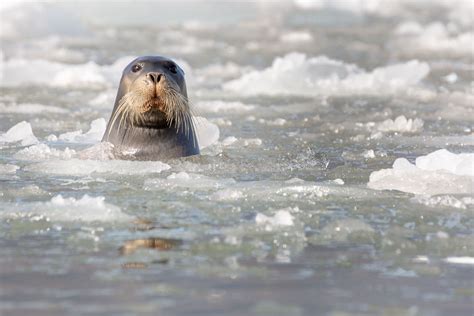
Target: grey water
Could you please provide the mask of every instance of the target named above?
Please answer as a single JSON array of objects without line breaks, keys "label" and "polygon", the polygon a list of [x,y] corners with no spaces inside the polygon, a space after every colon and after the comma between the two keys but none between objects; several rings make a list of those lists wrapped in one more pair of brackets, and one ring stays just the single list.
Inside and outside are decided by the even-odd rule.
[{"label": "grey water", "polygon": [[[397,157],[412,161],[444,147],[454,153],[473,153],[473,53],[464,45],[472,36],[472,21],[461,20],[454,4],[447,9],[443,1],[381,2],[375,10],[359,10],[352,0],[345,4],[305,7],[302,1],[249,1],[69,2],[25,2],[1,9],[1,41],[0,130],[2,134],[20,122],[29,122],[37,143],[0,142],[0,315],[447,315],[471,315],[474,311],[473,191],[421,197],[407,190],[377,190],[368,187],[370,173],[391,167]],[[121,59],[150,54],[166,55],[184,65],[191,103],[211,127],[204,137],[209,143],[200,156],[150,163],[90,159],[83,163],[74,154],[97,143],[101,136],[72,140],[63,134],[81,129],[84,136],[93,120],[109,118],[120,76]],[[275,59],[293,52],[304,53],[308,58],[322,55],[358,68],[357,72],[371,73],[376,68],[416,60],[428,64],[430,72],[421,80],[406,84],[399,90],[354,88],[358,83],[343,85],[327,77],[328,86],[313,93],[301,93],[312,67],[282,77],[294,91],[282,94],[264,85],[260,93],[247,93],[252,86],[227,90],[226,83],[270,67]],[[400,116],[423,121],[423,128],[377,132],[373,126]],[[423,29],[403,38],[400,24],[416,21]],[[432,186],[429,173],[423,181]],[[407,81],[418,73],[407,73]],[[438,30],[428,28],[437,22]]]}]

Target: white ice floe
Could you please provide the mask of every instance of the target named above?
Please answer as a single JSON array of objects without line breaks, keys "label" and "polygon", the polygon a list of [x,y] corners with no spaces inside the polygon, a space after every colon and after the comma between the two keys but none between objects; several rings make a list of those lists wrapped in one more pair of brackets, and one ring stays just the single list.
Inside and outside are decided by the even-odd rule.
[{"label": "white ice floe", "polygon": [[27,146],[38,143],[38,140],[33,133],[30,123],[23,121],[10,128],[7,132],[0,134],[0,145],[8,143],[16,143],[20,142],[21,146]]},{"label": "white ice floe", "polygon": [[428,25],[422,25],[415,21],[409,21],[401,24],[395,29],[396,38],[393,43],[399,51],[405,52],[422,53],[440,53],[458,56],[471,56],[474,52],[472,45],[474,38],[474,32],[459,32],[456,30],[450,30],[448,25],[438,22],[434,22]]},{"label": "white ice floe", "polygon": [[78,199],[72,197],[64,198],[61,194],[53,197],[50,201],[44,202],[38,202],[24,203],[16,207],[8,208],[12,211],[3,212],[1,217],[14,218],[32,218],[63,222],[74,222],[78,221],[87,222],[112,222],[129,221],[134,218],[122,212],[120,208],[114,205],[105,202],[105,198],[101,196],[93,197],[86,195]]},{"label": "white ice floe", "polygon": [[418,195],[411,199],[414,202],[422,204],[431,207],[443,206],[452,208],[465,209],[469,206],[474,205],[474,197],[469,197],[457,198],[453,196],[448,195],[432,196],[428,196]]},{"label": "white ice floe", "polygon": [[232,185],[236,183],[235,179],[229,178],[220,179],[209,177],[204,175],[193,173],[181,172],[173,173],[165,179],[161,178],[147,179],[144,184],[144,189],[151,190],[180,187],[185,188],[192,188],[200,190],[219,189],[229,185]]},{"label": "white ice floe", "polygon": [[9,164],[0,164],[0,175],[3,174],[15,174],[16,172],[20,167],[15,165]]},{"label": "white ice floe", "polygon": [[414,60],[408,62],[377,68],[370,72],[366,72],[354,65],[331,59],[324,56],[314,57],[309,57],[301,53],[292,53],[276,58],[270,67],[262,70],[255,70],[223,85],[224,89],[246,95],[333,95],[356,94],[376,94],[409,93],[408,89],[417,85],[426,77],[430,70],[428,64]]},{"label": "white ice floe", "polygon": [[0,113],[13,113],[30,114],[53,113],[66,113],[69,111],[59,107],[53,106],[34,103],[25,103],[10,105],[6,105],[0,102]]},{"label": "white ice floe", "polygon": [[214,193],[209,197],[211,200],[220,201],[233,201],[238,200],[244,197],[244,193],[240,190],[234,189],[223,189]]},{"label": "white ice floe", "polygon": [[400,132],[413,133],[422,131],[424,123],[421,119],[417,118],[413,119],[407,119],[405,116],[401,115],[394,120],[388,119],[380,123],[376,124],[376,130],[383,132]]},{"label": "white ice floe", "polygon": [[193,118],[193,122],[197,136],[200,149],[202,149],[214,144],[218,141],[220,133],[219,128],[217,125],[210,122],[204,117],[195,116]]},{"label": "white ice floe", "polygon": [[273,216],[268,216],[262,213],[258,213],[255,218],[256,225],[262,226],[268,231],[272,231],[272,230],[281,226],[294,226],[294,217],[288,209],[283,209],[275,212]]},{"label": "white ice floe", "polygon": [[106,119],[100,118],[91,122],[89,130],[85,133],[82,132],[82,130],[60,134],[58,138],[62,141],[74,143],[95,143],[100,141],[105,132],[107,124]]},{"label": "white ice floe", "polygon": [[251,111],[255,109],[256,105],[250,104],[246,104],[237,101],[231,102],[219,100],[212,101],[202,101],[198,102],[194,105],[196,110],[200,113],[226,113],[230,112],[235,113],[246,112]]},{"label": "white ice floe", "polygon": [[263,143],[261,139],[257,138],[241,138],[239,139],[233,136],[229,136],[224,139],[221,143],[224,146],[241,146],[245,147],[250,146],[259,146]]},{"label": "white ice floe", "polygon": [[474,257],[471,257],[465,256],[463,257],[448,257],[444,259],[445,262],[453,264],[472,265],[474,265]]},{"label": "white ice floe", "polygon": [[455,154],[443,149],[429,154],[425,156],[421,156],[417,158],[414,165],[404,158],[398,158],[394,163],[392,169],[384,169],[377,171],[371,173],[368,185],[370,188],[380,190],[396,190],[418,194],[428,195],[447,194],[472,194],[474,189],[474,153],[467,153]]},{"label": "white ice floe", "polygon": [[19,58],[4,60],[0,60],[0,66],[2,70],[0,73],[0,86],[15,86],[25,84],[33,84],[60,87],[66,87],[71,86],[75,88],[82,87],[113,87],[118,85],[123,68],[135,58],[128,56],[119,59],[110,65],[99,65],[93,62],[89,62],[84,64],[68,64],[39,59],[25,59]]},{"label": "white ice floe", "polygon": [[90,175],[94,173],[99,174],[122,175],[144,175],[155,174],[171,168],[169,165],[158,161],[138,161],[116,160],[107,160],[103,161],[97,160],[83,160],[79,159],[61,160],[56,160],[52,159],[50,160],[32,164],[24,168],[27,171],[50,174],[83,176]]},{"label": "white ice floe", "polygon": [[289,32],[282,34],[279,39],[283,42],[294,43],[304,43],[313,41],[313,37],[310,32],[306,31],[291,31],[293,32]]},{"label": "white ice floe", "polygon": [[46,144],[43,143],[35,145],[23,149],[17,152],[14,156],[16,159],[23,160],[37,161],[41,160],[52,159],[72,159],[76,154],[75,150],[67,148],[63,150],[58,149],[50,147]]}]

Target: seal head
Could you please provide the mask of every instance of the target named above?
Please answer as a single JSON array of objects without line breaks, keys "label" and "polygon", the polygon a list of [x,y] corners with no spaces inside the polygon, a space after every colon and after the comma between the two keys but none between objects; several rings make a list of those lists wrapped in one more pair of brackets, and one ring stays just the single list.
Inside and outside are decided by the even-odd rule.
[{"label": "seal head", "polygon": [[162,56],[142,56],[134,60],[124,69],[120,83],[114,107],[102,140],[113,144],[117,151],[125,154],[123,158],[143,160],[156,160],[194,155],[199,153],[199,148],[193,124],[191,110],[188,102],[186,86],[183,70],[172,60]]}]

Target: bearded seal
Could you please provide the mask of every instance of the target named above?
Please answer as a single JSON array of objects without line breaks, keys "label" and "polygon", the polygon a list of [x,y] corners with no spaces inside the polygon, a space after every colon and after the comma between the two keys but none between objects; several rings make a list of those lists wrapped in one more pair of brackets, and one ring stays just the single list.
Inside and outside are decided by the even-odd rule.
[{"label": "bearded seal", "polygon": [[157,160],[195,155],[200,153],[187,94],[184,72],[175,62],[168,58],[160,56],[143,56],[137,58],[124,68],[113,110],[101,142],[108,142],[114,145],[114,151],[121,153],[120,159]]}]

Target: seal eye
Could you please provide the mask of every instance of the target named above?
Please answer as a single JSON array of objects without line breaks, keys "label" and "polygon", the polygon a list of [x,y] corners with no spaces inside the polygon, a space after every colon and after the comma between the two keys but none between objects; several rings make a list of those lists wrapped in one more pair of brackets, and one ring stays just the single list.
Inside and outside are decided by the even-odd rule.
[{"label": "seal eye", "polygon": [[177,69],[176,65],[172,64],[171,63],[168,67],[168,68],[171,72],[175,74],[177,73]]},{"label": "seal eye", "polygon": [[134,73],[139,71],[143,68],[142,65],[138,64],[134,64],[136,65],[133,65],[131,69]]}]

